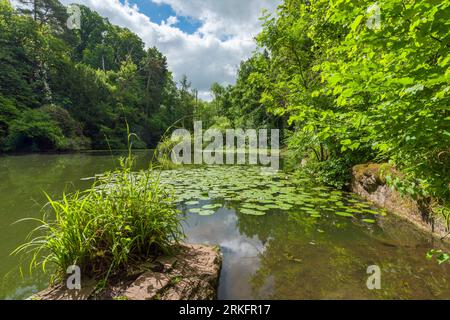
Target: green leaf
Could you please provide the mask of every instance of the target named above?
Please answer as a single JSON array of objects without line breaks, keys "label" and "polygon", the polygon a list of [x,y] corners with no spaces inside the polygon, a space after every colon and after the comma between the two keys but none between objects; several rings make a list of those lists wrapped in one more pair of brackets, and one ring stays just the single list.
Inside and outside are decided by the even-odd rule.
[{"label": "green leaf", "polygon": [[364,15],[359,15],[350,26],[351,29],[354,33],[358,27],[361,23],[361,22],[364,18]]}]

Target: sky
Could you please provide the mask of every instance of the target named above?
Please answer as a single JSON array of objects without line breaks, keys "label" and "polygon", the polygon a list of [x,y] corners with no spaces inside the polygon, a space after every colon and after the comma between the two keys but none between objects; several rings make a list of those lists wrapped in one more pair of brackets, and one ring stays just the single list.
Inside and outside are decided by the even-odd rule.
[{"label": "sky", "polygon": [[264,8],[273,13],[282,0],[59,0],[64,4],[79,3],[87,6],[109,19],[111,23],[128,28],[140,36],[148,47],[156,46],[161,52],[167,56],[169,67],[177,81],[181,79],[182,75],[186,74],[192,83],[192,87],[199,90],[199,96],[206,100],[211,100],[209,90],[212,83],[217,82],[224,85],[234,83],[238,66],[243,59],[247,59],[256,48],[254,37],[261,31],[261,16]]}]

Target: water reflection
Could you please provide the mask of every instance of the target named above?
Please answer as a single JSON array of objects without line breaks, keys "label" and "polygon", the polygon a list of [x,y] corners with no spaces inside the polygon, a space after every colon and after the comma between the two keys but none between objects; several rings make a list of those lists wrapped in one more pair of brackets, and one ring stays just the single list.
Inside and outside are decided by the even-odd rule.
[{"label": "water reflection", "polygon": [[[224,257],[224,261],[219,290],[219,298],[224,299],[450,299],[449,266],[438,266],[433,262],[425,260],[424,255],[427,250],[436,245],[429,238],[406,223],[394,217],[385,217],[380,220],[385,229],[377,225],[359,225],[347,219],[337,219],[333,216],[320,220],[307,217],[303,214],[276,212],[260,217],[238,214],[231,204],[225,209],[221,209],[215,216],[205,217],[189,215],[186,224],[189,242],[201,243],[220,244]],[[382,290],[374,291],[367,290],[367,267],[374,264],[380,266],[382,273]],[[388,228],[395,225],[395,229]]]},{"label": "water reflection", "polygon": [[[318,219],[295,209],[289,212],[273,210],[264,216],[252,216],[239,213],[240,202],[229,202],[213,216],[188,215],[185,224],[188,241],[194,243],[207,243],[221,246],[224,258],[219,290],[219,299],[362,299],[405,299],[409,298],[450,299],[450,268],[425,259],[425,252],[440,245],[427,236],[392,216],[377,219],[377,224],[369,224],[357,219],[338,217],[331,211],[320,212],[322,217]],[[87,188],[91,182],[79,180],[116,167],[115,157],[107,153],[92,154],[11,156],[0,158],[0,276],[2,280],[0,298],[24,298],[45,287],[48,279],[39,273],[22,280],[17,272],[18,259],[9,256],[10,252],[23,242],[32,226],[28,224],[10,225],[21,218],[40,217],[39,209],[45,201],[42,191],[46,191],[52,196],[59,196],[66,187],[72,190]],[[382,291],[369,291],[366,286],[367,267],[374,264],[382,268]],[[138,153],[137,169],[145,169],[148,165],[152,152]],[[202,200],[200,206],[211,202]]]},{"label": "water reflection", "polygon": [[[36,225],[32,223],[26,223],[12,224],[20,219],[29,218],[41,218],[40,209],[46,201],[44,191],[53,197],[59,197],[63,190],[73,191],[88,188],[93,181],[84,181],[80,179],[113,169],[118,166],[117,156],[125,156],[125,152],[90,152],[92,153],[68,154],[38,154],[14,156],[0,156],[0,299],[13,299],[26,298],[31,294],[47,286],[48,282],[47,278],[38,273],[34,274],[32,278],[28,277],[22,279],[19,273],[18,266],[20,262],[18,257],[9,256],[11,252],[18,246],[23,243],[30,230]],[[152,151],[141,151],[135,153],[137,158],[136,169],[138,170],[147,168],[152,155]]]}]

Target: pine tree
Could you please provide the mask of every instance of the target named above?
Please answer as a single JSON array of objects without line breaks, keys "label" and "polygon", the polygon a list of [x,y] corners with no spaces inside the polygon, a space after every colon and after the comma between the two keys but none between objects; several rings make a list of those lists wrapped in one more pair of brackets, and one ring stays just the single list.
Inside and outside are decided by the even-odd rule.
[{"label": "pine tree", "polygon": [[35,21],[41,24],[47,24],[61,31],[65,25],[68,17],[66,9],[58,0],[18,0],[22,5],[18,10],[19,12],[24,14],[31,15]]}]

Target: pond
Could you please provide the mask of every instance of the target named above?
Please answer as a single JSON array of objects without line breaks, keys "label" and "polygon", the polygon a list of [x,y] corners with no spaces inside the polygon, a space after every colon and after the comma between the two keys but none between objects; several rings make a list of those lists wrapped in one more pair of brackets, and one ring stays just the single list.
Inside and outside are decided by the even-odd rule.
[{"label": "pond", "polygon": [[[274,174],[257,167],[215,166],[198,168],[184,168],[162,172],[161,180],[173,188],[185,218],[183,224],[189,243],[220,244],[224,259],[219,288],[219,299],[450,299],[450,268],[425,259],[426,252],[440,244],[405,221],[372,206],[353,195],[314,184],[306,178],[282,173]],[[28,223],[12,224],[17,220],[29,217],[40,217],[39,209],[45,201],[43,190],[54,196],[59,196],[64,189],[72,190],[88,188],[91,182],[83,179],[113,168],[117,163],[115,154],[94,152],[78,154],[10,156],[0,158],[0,276],[2,280],[0,291],[0,299],[22,299],[46,287],[48,279],[39,273],[22,278],[17,270],[18,258],[9,256],[10,252],[23,242],[31,227]],[[368,277],[367,268],[374,265],[381,269],[381,290],[369,290],[366,284]],[[152,151],[138,152],[137,169],[145,169],[151,157]]]}]

